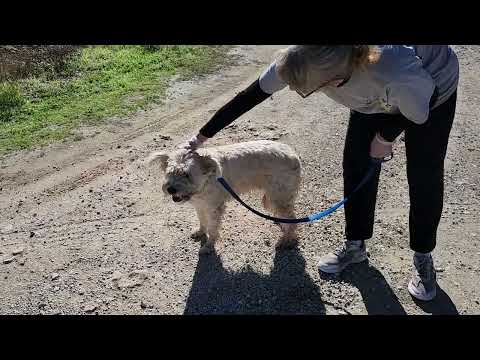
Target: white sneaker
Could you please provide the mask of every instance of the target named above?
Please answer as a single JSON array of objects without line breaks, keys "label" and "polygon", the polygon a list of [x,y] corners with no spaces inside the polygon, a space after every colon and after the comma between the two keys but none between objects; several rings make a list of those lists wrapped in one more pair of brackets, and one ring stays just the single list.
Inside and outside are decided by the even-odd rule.
[{"label": "white sneaker", "polygon": [[348,265],[365,261],[368,257],[367,258],[366,246],[364,241],[359,245],[357,241],[345,241],[344,245],[339,249],[320,258],[318,265],[318,269],[323,272],[328,273],[338,273],[344,270]]},{"label": "white sneaker", "polygon": [[414,270],[410,281],[408,285],[408,290],[411,295],[417,299],[424,301],[429,301],[436,297],[436,289],[437,285],[436,280],[436,272],[434,268],[433,260],[431,255],[427,256],[414,256]]}]

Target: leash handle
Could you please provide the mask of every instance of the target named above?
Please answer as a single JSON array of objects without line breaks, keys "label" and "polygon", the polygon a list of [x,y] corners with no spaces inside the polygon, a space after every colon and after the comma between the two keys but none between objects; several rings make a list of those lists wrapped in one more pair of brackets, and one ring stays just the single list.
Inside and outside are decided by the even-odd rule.
[{"label": "leash handle", "polygon": [[371,162],[375,164],[381,164],[389,161],[392,160],[394,155],[393,152],[389,155],[389,156],[381,158],[377,158],[371,157]]}]

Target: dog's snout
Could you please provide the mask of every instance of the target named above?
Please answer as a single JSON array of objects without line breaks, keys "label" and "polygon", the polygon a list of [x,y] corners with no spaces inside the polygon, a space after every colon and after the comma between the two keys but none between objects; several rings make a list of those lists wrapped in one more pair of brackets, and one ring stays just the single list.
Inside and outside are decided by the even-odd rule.
[{"label": "dog's snout", "polygon": [[170,186],[167,187],[167,192],[170,194],[175,194],[177,191],[174,187]]}]

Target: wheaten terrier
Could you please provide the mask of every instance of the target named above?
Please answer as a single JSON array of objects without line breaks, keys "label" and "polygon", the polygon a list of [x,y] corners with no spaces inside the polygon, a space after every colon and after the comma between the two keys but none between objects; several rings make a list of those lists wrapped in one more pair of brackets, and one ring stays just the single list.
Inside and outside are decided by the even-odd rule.
[{"label": "wheaten terrier", "polygon": [[[165,175],[162,189],[165,194],[170,196],[175,203],[190,202],[194,207],[198,216],[200,227],[192,236],[195,240],[206,239],[200,250],[200,254],[208,253],[213,250],[215,244],[219,237],[220,226],[225,209],[225,202],[233,198],[215,178],[222,175],[237,194],[258,190],[264,194],[262,203],[265,209],[278,217],[295,218],[294,206],[301,179],[301,166],[299,158],[292,148],[284,144],[271,141],[253,141],[231,145],[200,149],[196,151],[178,150],[169,154],[158,152],[151,154],[148,163],[153,164],[158,164]],[[282,236],[275,247],[288,247],[295,246],[297,242],[296,224],[280,224],[282,231]]]}]

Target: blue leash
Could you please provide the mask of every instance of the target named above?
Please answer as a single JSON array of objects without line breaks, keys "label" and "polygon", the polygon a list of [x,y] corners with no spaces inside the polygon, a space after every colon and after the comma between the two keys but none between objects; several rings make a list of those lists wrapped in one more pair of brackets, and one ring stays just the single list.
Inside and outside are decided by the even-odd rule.
[{"label": "blue leash", "polygon": [[388,159],[379,159],[371,158],[371,164],[366,174],[360,183],[356,187],[351,194],[329,208],[321,212],[305,217],[296,219],[288,218],[279,218],[270,216],[262,213],[254,209],[245,203],[234,191],[222,176],[217,178],[217,179],[224,188],[228,192],[240,203],[249,210],[260,217],[279,223],[303,223],[316,221],[332,213],[346,203],[351,196],[361,188],[364,184],[368,182],[375,172],[376,170],[380,168],[382,163],[391,160],[394,154]]}]

